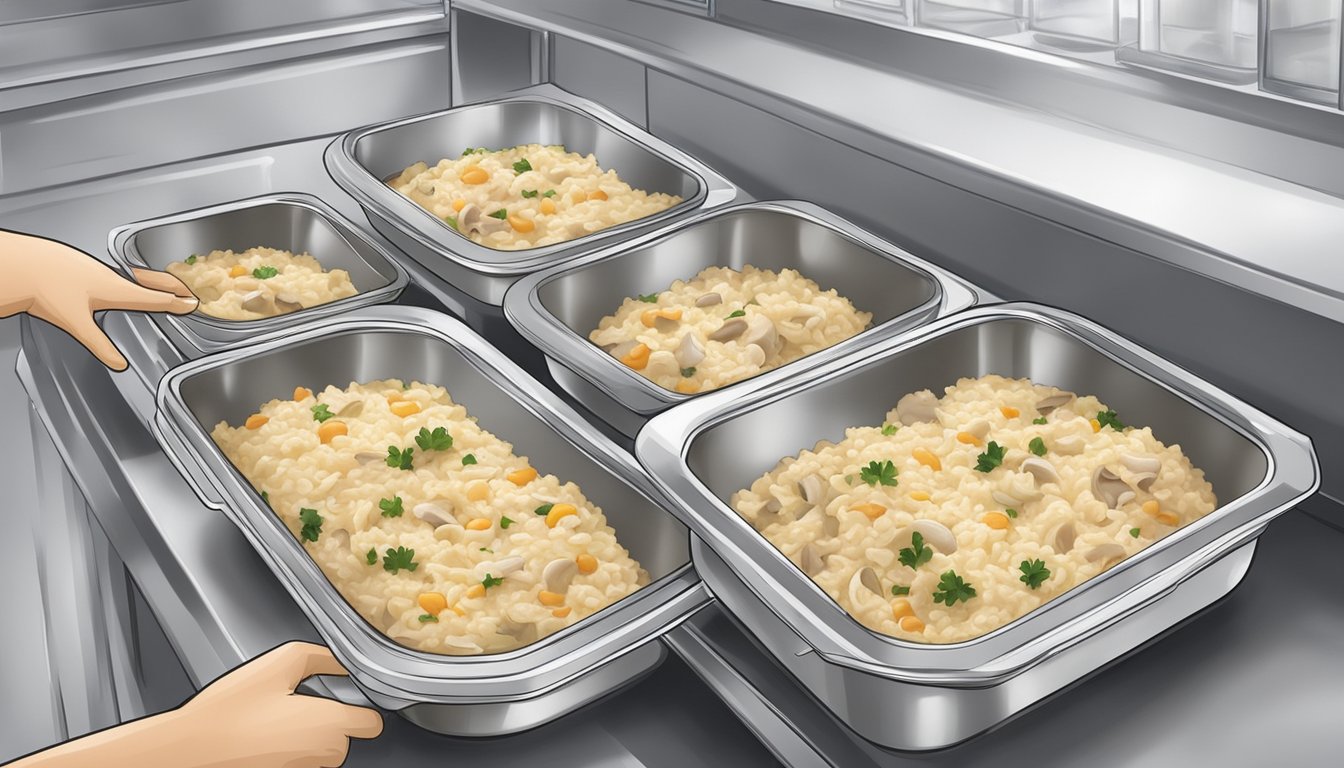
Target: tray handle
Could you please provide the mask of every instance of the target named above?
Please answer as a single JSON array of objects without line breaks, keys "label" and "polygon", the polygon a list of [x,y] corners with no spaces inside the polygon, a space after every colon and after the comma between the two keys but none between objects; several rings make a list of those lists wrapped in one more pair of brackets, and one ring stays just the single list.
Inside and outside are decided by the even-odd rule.
[{"label": "tray handle", "polygon": [[219,511],[225,511],[223,495],[206,473],[200,471],[199,458],[175,434],[160,411],[156,411],[148,423],[149,429],[163,449],[166,456],[197,496],[207,507]]}]

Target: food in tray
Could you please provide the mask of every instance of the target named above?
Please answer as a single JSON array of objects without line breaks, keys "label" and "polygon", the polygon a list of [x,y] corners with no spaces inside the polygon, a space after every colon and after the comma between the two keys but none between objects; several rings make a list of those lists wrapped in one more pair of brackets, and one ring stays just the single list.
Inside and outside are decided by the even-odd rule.
[{"label": "food in tray", "polygon": [[824,443],[788,459],[731,498],[732,506],[856,619],[869,628],[902,639],[934,643],[964,642],[1003,626],[1215,509],[1213,489],[1177,445],[1163,445],[1147,427],[1131,426],[1098,399],[1022,380],[991,375],[957,382],[940,398],[927,389],[901,397],[882,425],[849,428],[840,443]]},{"label": "food in tray", "polygon": [[306,253],[295,255],[289,251],[255,246],[239,253],[229,250],[216,250],[204,255],[191,254],[185,260],[168,264],[166,270],[181,280],[200,301],[198,311],[212,317],[229,320],[252,320],[280,315],[356,295],[357,291],[347,271],[342,269],[325,270],[317,259]]},{"label": "food in tray", "polygon": [[518,250],[555,244],[579,238],[604,229],[658,213],[681,202],[680,196],[636,190],[620,179],[615,170],[602,170],[593,154],[583,156],[560,147],[531,144],[493,151],[482,148],[469,148],[457,159],[441,159],[434,167],[419,161],[388,182],[390,186],[475,242],[498,250]]},{"label": "food in tray", "polygon": [[522,647],[578,622],[646,585],[650,577],[620,544],[601,510],[575,485],[536,470],[507,443],[482,428],[439,386],[384,380],[313,392],[299,386],[290,400],[272,400],[236,428],[222,421],[211,433],[216,443],[287,525],[337,589],[367,621],[399,643],[423,651],[456,655],[495,653]]},{"label": "food in tray", "polygon": [[840,342],[866,329],[873,315],[858,310],[834,290],[826,290],[791,268],[776,272],[747,265],[740,271],[725,267],[709,267],[688,281],[675,281],[668,290],[626,299],[615,314],[604,317],[588,338],[636,372],[667,389],[687,394],[715,389],[783,365]]}]

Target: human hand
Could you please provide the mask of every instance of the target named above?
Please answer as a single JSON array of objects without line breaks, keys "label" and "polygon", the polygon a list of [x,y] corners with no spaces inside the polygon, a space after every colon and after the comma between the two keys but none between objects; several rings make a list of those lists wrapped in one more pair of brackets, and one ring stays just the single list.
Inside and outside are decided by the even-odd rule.
[{"label": "human hand", "polygon": [[110,309],[186,314],[195,310],[199,303],[183,283],[168,273],[133,268],[136,283],[126,279],[91,256],[70,246],[52,240],[0,230],[0,318],[22,311],[47,321],[67,332],[110,368],[119,371],[127,367],[127,361],[93,319],[93,312]]}]

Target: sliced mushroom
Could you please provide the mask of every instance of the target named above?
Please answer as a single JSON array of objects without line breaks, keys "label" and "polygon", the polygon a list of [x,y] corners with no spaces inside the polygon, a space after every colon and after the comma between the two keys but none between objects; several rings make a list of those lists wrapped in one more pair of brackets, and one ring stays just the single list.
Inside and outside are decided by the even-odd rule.
[{"label": "sliced mushroom", "polygon": [[754,314],[747,320],[747,328],[741,338],[741,342],[750,345],[754,344],[760,347],[768,358],[777,353],[781,345],[776,327],[769,317],[759,314]]},{"label": "sliced mushroom", "polygon": [[327,534],[329,538],[337,542],[340,548],[348,549],[350,540],[350,535],[348,531],[344,529],[336,529]]},{"label": "sliced mushroom", "polygon": [[519,556],[514,556],[483,564],[483,569],[493,577],[498,578],[504,577],[521,570],[524,564],[524,559]]},{"label": "sliced mushroom", "polygon": [[252,312],[266,314],[273,312],[275,308],[271,298],[265,291],[259,290],[255,290],[244,295],[241,304],[242,309]]},{"label": "sliced mushroom", "polygon": [[709,338],[714,341],[725,342],[736,338],[747,330],[747,322],[739,318],[734,318],[728,320],[719,327]]},{"label": "sliced mushroom", "polygon": [[412,514],[417,518],[436,528],[454,521],[451,510],[453,505],[448,500],[441,500],[437,502],[423,502],[415,505],[412,509]]},{"label": "sliced mushroom", "polygon": [[1054,531],[1051,537],[1052,546],[1057,554],[1064,554],[1072,550],[1076,540],[1076,528],[1072,522],[1065,522],[1058,526]]},{"label": "sliced mushroom", "polygon": [[806,503],[812,506],[820,504],[824,497],[824,486],[819,476],[815,474],[809,474],[798,482],[800,495]]},{"label": "sliced mushroom", "polygon": [[704,349],[695,332],[689,330],[685,335],[674,353],[679,366],[683,368],[694,367],[704,359],[705,354]]},{"label": "sliced mushroom", "polygon": [[767,357],[767,353],[758,344],[747,344],[745,350],[747,362],[756,367],[760,367],[765,364]]},{"label": "sliced mushroom", "polygon": [[944,554],[951,554],[957,551],[958,546],[955,536],[947,527],[936,521],[925,519],[921,519],[898,531],[892,542],[892,548],[897,550],[909,546],[913,539],[913,534],[917,532],[921,534],[924,543]]},{"label": "sliced mushroom", "polygon": [[723,300],[721,295],[717,292],[708,292],[698,297],[695,303],[695,307],[707,307],[721,304]]},{"label": "sliced mushroom", "polygon": [[1103,569],[1124,557],[1126,553],[1125,549],[1120,545],[1113,542],[1108,542],[1094,547],[1085,553],[1084,557],[1089,562],[1101,562]]},{"label": "sliced mushroom", "polygon": [[1065,392],[1046,397],[1036,403],[1036,410],[1043,416],[1047,415],[1057,409],[1067,405],[1076,399],[1076,394]]},{"label": "sliced mushroom", "polygon": [[1145,492],[1149,491],[1152,485],[1158,477],[1157,473],[1149,472],[1137,474],[1133,476],[1134,484],[1137,489]]},{"label": "sliced mushroom", "polygon": [[457,230],[465,235],[479,230],[482,216],[480,208],[473,203],[468,203],[459,212],[457,218]]},{"label": "sliced mushroom", "polygon": [[494,216],[486,216],[481,218],[478,225],[479,231],[483,234],[490,234],[508,229],[510,226],[506,220],[497,218]]},{"label": "sliced mushroom", "polygon": [[936,421],[936,408],[939,400],[932,392],[926,389],[903,396],[896,405],[896,411],[897,417],[901,424],[908,426],[916,423]]},{"label": "sliced mushroom", "polygon": [[440,638],[441,644],[456,651],[461,651],[465,654],[476,654],[481,653],[483,649],[477,644],[469,639],[453,636],[445,636]]},{"label": "sliced mushroom", "polygon": [[863,600],[867,599],[867,594],[881,596],[880,582],[872,568],[865,567],[858,570],[851,578],[848,591],[851,606],[860,606]]},{"label": "sliced mushroom", "polygon": [[386,458],[386,454],[377,453],[377,452],[362,451],[357,453],[353,456],[359,464],[364,465],[371,463],[382,461]]},{"label": "sliced mushroom", "polygon": [[622,342],[604,345],[601,348],[619,360],[627,356],[640,343],[636,340],[628,340]]},{"label": "sliced mushroom", "polygon": [[991,498],[998,504],[1008,508],[1015,508],[1021,506],[1024,500],[1006,492],[997,489],[991,492]]},{"label": "sliced mushroom", "polygon": [[1116,509],[1137,497],[1132,488],[1106,467],[1099,467],[1093,474],[1091,488],[1093,495],[1111,509]]},{"label": "sliced mushroom", "polygon": [[976,437],[978,439],[983,440],[988,434],[990,430],[990,425],[988,421],[982,420],[977,420],[966,427],[965,431]]},{"label": "sliced mushroom", "polygon": [[304,308],[302,304],[294,294],[284,293],[280,293],[275,296],[274,302],[277,310],[283,313],[288,313],[298,311]]},{"label": "sliced mushroom", "polygon": [[878,596],[882,596],[882,590],[880,581],[875,571],[870,567],[864,567],[858,571],[857,575],[862,586],[868,589]]},{"label": "sliced mushroom", "polygon": [[1054,441],[1051,447],[1056,454],[1068,456],[1081,454],[1084,449],[1084,441],[1078,435],[1067,435]]},{"label": "sliced mushroom", "polygon": [[777,498],[769,498],[757,512],[757,524],[759,528],[763,528],[780,521],[780,516],[782,509],[782,504]]},{"label": "sliced mushroom", "polygon": [[654,379],[667,376],[679,376],[680,367],[673,353],[661,350],[651,353],[643,372],[648,377]]},{"label": "sliced mushroom", "polygon": [[1120,456],[1122,464],[1133,473],[1140,474],[1152,473],[1154,476],[1161,470],[1161,460],[1154,456],[1137,456],[1122,452]]},{"label": "sliced mushroom", "polygon": [[812,544],[808,543],[803,546],[800,552],[800,564],[804,572],[809,576],[813,576],[822,571],[825,567],[825,563],[823,558]]},{"label": "sliced mushroom", "polygon": [[1022,471],[1033,475],[1038,486],[1050,483],[1056,483],[1060,482],[1060,476],[1052,463],[1045,459],[1033,456],[1024,460],[1021,466]]},{"label": "sliced mushroom", "polygon": [[337,411],[336,416],[344,418],[353,418],[361,415],[364,407],[364,401],[361,399],[356,399],[348,402]]},{"label": "sliced mushroom", "polygon": [[559,558],[548,563],[543,570],[543,577],[547,590],[555,593],[564,594],[577,573],[577,564],[573,558]]},{"label": "sliced mushroom", "polygon": [[822,525],[822,534],[824,538],[833,538],[837,536],[839,532],[839,519],[828,514],[823,520]]},{"label": "sliced mushroom", "polygon": [[676,330],[680,326],[680,321],[659,315],[654,318],[654,330],[660,333],[670,333]]}]

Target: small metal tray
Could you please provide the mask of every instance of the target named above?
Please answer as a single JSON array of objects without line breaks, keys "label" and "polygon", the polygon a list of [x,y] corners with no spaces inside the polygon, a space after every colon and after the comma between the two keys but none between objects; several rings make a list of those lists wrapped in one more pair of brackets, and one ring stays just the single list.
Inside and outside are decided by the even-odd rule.
[{"label": "small metal tray", "polygon": [[771,201],[734,206],[704,213],[690,220],[610,248],[576,262],[533,274],[519,281],[506,297],[504,314],[526,339],[543,350],[554,379],[583,405],[631,439],[651,416],[695,396],[668,390],[628,369],[588,340],[589,332],[628,297],[663,289],[676,280],[687,280],[709,266],[795,269],[825,289],[835,289],[859,309],[873,314],[873,326],[860,334],[760,376],[787,376],[977,303],[977,293],[960,279],[894,246],[815,205],[799,201]]},{"label": "small metal tray", "polygon": [[[376,306],[266,337],[247,349],[229,350],[174,368],[159,383],[153,429],[168,456],[206,504],[229,515],[296,601],[369,699],[431,730],[463,736],[499,735],[540,725],[627,684],[655,667],[666,653],[658,639],[710,599],[689,564],[688,533],[634,459],[597,434],[574,411],[458,321],[430,310]],[[443,385],[480,423],[546,471],[577,483],[604,511],[622,543],[650,574],[653,583],[574,626],[513,652],[466,657],[431,654],[402,647],[365,622],[333,586],[284,525],[208,436],[218,421],[240,422],[262,402],[288,395],[299,382],[311,388],[391,377]]]},{"label": "small metal tray", "polygon": [[211,317],[199,311],[183,316],[155,315],[155,320],[190,357],[251,341],[260,334],[343,312],[358,307],[394,301],[408,283],[408,275],[385,251],[327,205],[309,194],[281,193],[246,199],[131,224],[113,230],[109,236],[109,251],[116,262],[128,272],[132,266],[163,271],[168,264],[194,254],[230,249],[236,252],[259,246],[314,255],[326,269],[346,269],[358,294],[331,302],[275,317],[241,321]]},{"label": "small metal tray", "polygon": [[[750,389],[708,394],[656,416],[637,437],[637,454],[658,483],[692,515],[695,565],[714,593],[813,694],[861,736],[899,750],[939,748],[969,737],[1102,666],[1229,591],[1246,571],[1252,542],[1271,520],[1314,492],[1320,480],[1309,438],[1164,360],[1078,316],[1037,305],[1009,304],[975,308],[821,366],[802,377]],[[1179,444],[1210,481],[1221,501],[1218,509],[1005,627],[966,642],[942,645],[913,644],[873,632],[857,622],[726,504],[729,498],[786,457],[825,440],[840,440],[847,426],[880,423],[899,395],[926,388],[938,391],[963,377],[991,374],[1024,378],[1099,397],[1135,424],[1150,425],[1162,441]]]},{"label": "small metal tray", "polygon": [[[594,247],[697,210],[726,204],[737,195],[734,187],[707,166],[602,107],[546,84],[522,90],[503,98],[357,129],[341,136],[328,147],[324,160],[333,179],[364,208],[373,227],[439,278],[473,300],[498,309],[509,286],[521,276],[589,251]],[[680,195],[684,201],[665,211],[563,243],[517,251],[496,250],[473,242],[383,182],[418,161],[433,162],[446,157],[458,157],[465,147],[508,147],[531,143],[562,145],[573,152],[594,154],[605,169],[614,170],[634,188]]]}]

